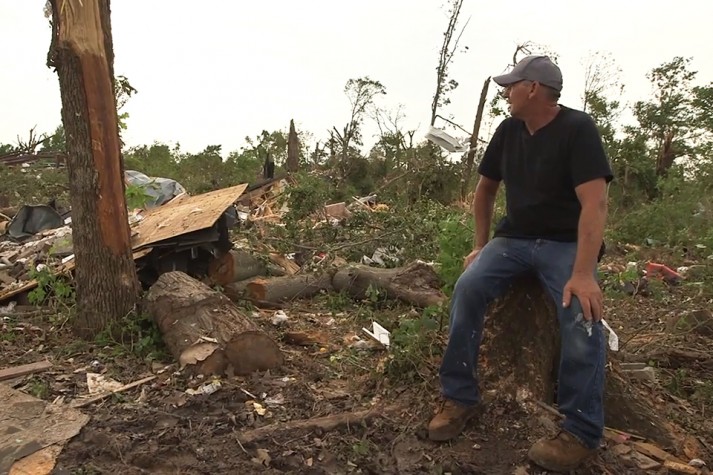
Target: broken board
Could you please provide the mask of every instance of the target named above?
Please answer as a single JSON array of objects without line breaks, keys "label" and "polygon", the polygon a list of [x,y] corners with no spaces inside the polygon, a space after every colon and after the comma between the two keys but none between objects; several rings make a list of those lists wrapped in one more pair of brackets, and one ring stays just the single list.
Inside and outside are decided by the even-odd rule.
[{"label": "broken board", "polygon": [[160,207],[154,208],[145,214],[144,218],[132,227],[132,247],[135,251],[155,243],[181,235],[209,228],[216,222],[229,206],[239,199],[247,187],[247,183],[236,186],[185,198],[175,203],[170,202]]},{"label": "broken board", "polygon": [[51,404],[11,388],[5,385],[0,384],[0,399],[3,403],[0,407],[0,473],[9,473],[15,462],[55,444],[61,444],[77,435],[81,429],[89,420],[89,416],[67,406]]}]

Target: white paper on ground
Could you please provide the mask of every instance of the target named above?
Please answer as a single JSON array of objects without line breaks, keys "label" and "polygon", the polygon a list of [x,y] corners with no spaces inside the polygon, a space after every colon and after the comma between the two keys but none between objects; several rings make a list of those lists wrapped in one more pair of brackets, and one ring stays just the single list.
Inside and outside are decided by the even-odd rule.
[{"label": "white paper on ground", "polygon": [[390,344],[390,332],[384,328],[376,322],[372,322],[373,331],[369,331],[367,328],[362,328],[364,332],[365,332],[388,348]]},{"label": "white paper on ground", "polygon": [[613,351],[618,351],[619,344],[619,340],[617,335],[606,321],[607,320],[601,319],[602,323],[604,327],[608,330],[609,334],[608,342],[609,348]]}]

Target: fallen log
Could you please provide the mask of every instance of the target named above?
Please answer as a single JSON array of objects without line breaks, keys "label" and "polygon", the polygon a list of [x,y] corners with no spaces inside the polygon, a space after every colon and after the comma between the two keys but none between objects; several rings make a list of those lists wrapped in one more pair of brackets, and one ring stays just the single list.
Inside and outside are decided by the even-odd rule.
[{"label": "fallen log", "polygon": [[397,299],[422,308],[443,303],[446,299],[445,294],[441,291],[442,281],[431,265],[416,260],[404,267],[394,268],[376,268],[363,265],[352,265],[339,269],[335,274],[332,282],[335,290],[345,291],[352,297],[356,299],[366,298],[370,288],[385,292],[386,296],[393,299]]},{"label": "fallen log", "polygon": [[266,279],[260,278],[255,279],[247,283],[244,292],[244,296],[253,301],[279,303],[301,298],[308,298],[317,294],[322,291],[327,291],[332,289],[332,278],[330,273],[324,273],[322,274],[301,274],[278,277]]},{"label": "fallen log", "polygon": [[[551,404],[555,402],[559,352],[559,331],[554,303],[549,295],[533,275],[527,275],[514,281],[510,290],[490,307],[487,313],[481,350],[480,376],[482,389],[496,395],[500,398],[508,397],[512,400],[520,399],[525,395],[527,399]],[[640,435],[664,447],[678,446],[678,429],[661,417],[659,412],[639,390],[618,369],[618,362],[610,358],[605,391],[605,423],[609,427]]]},{"label": "fallen log", "polygon": [[209,264],[208,274],[211,280],[216,284],[223,285],[261,275],[266,275],[268,270],[266,265],[263,261],[244,250],[230,250],[230,251],[212,260]]},{"label": "fallen log", "polygon": [[321,417],[271,424],[243,432],[238,435],[238,440],[243,444],[247,444],[256,442],[268,437],[274,438],[282,433],[293,433],[300,430],[320,430],[324,432],[330,431],[345,426],[363,423],[378,417],[382,417],[396,414],[404,408],[398,405],[383,407],[376,407],[362,411],[339,413]]},{"label": "fallen log", "polygon": [[167,347],[180,364],[196,374],[224,374],[231,367],[234,374],[245,375],[254,372],[277,368],[283,364],[284,358],[276,342],[258,328],[256,324],[226,297],[184,273],[173,271],[161,275],[154,285],[150,288],[146,298],[147,309],[157,323]]},{"label": "fallen log", "polygon": [[299,274],[268,278],[261,277],[230,283],[224,286],[224,292],[233,301],[248,300],[261,307],[279,308],[280,303],[303,298],[309,298],[323,291],[343,291],[355,299],[363,299],[368,297],[370,288],[383,293],[388,298],[400,300],[412,305],[423,308],[444,303],[446,299],[445,295],[441,290],[442,282],[435,270],[428,264],[418,261],[403,267],[393,268],[378,268],[354,264],[348,264],[331,271],[315,274]]}]

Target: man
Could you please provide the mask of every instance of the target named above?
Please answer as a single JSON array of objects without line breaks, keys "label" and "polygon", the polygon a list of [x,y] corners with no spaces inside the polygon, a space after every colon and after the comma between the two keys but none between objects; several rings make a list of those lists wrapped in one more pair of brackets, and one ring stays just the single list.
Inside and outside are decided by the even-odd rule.
[{"label": "man", "polygon": [[[529,56],[520,61],[510,73],[494,78],[508,101],[511,116],[499,125],[486,150],[478,170],[480,175],[473,206],[476,225],[476,247],[464,260],[465,269],[455,287],[451,302],[450,333],[440,372],[444,404],[429,425],[429,437],[436,441],[450,440],[461,432],[481,401],[477,380],[474,376],[483,329],[484,314],[489,303],[503,294],[515,276],[530,271],[536,274],[557,303],[561,340],[557,404],[565,418],[560,432],[554,437],[538,441],[529,451],[530,460],[549,470],[564,471],[576,468],[598,448],[603,432],[603,395],[606,354],[602,324],[602,294],[596,278],[596,268],[602,246],[607,210],[607,186],[613,177],[597,128],[589,115],[558,104],[563,82],[560,69],[547,56]],[[505,182],[507,215],[496,227],[493,239],[489,240],[494,201],[500,182]]]}]

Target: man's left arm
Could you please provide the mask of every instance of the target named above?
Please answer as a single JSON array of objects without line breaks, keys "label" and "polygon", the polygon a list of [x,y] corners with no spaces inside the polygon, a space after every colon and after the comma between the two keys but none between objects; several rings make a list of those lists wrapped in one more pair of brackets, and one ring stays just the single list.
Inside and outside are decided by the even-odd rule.
[{"label": "man's left arm", "polygon": [[593,120],[588,115],[576,132],[573,142],[571,161],[571,172],[576,194],[581,206],[581,210],[578,224],[577,251],[572,274],[563,291],[563,307],[569,307],[573,295],[577,297],[582,307],[585,319],[599,321],[602,316],[602,293],[596,280],[595,273],[598,257],[603,242],[604,232],[607,216],[607,185],[614,178],[598,130]]},{"label": "man's left arm", "polygon": [[608,209],[607,198],[607,184],[605,178],[599,178],[584,183],[574,188],[581,205],[581,211],[578,226],[578,237],[577,254],[572,274],[593,275],[597,264],[598,257],[603,241]]}]

